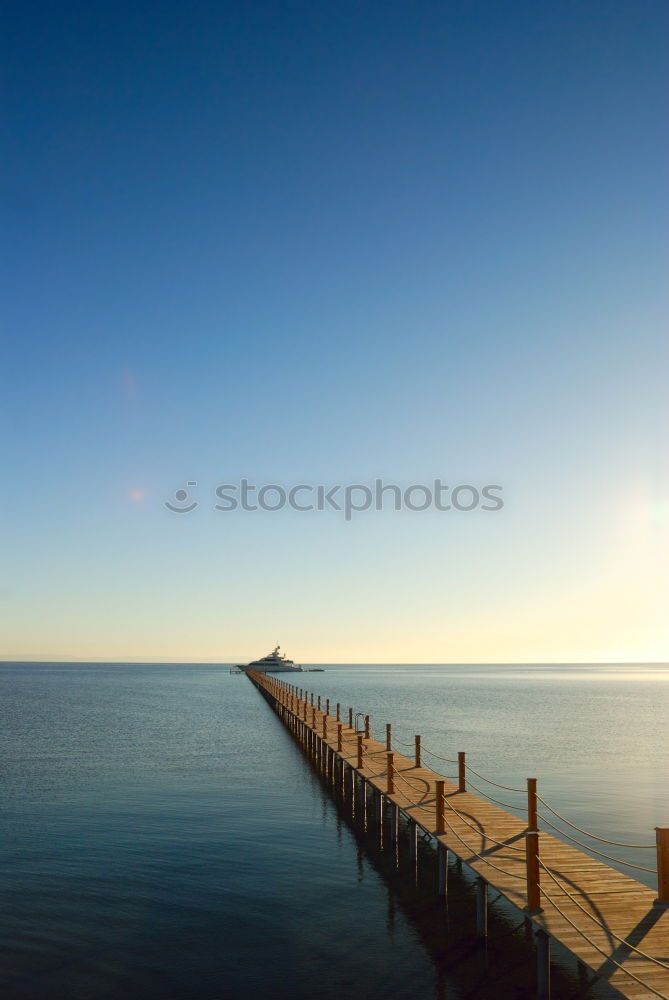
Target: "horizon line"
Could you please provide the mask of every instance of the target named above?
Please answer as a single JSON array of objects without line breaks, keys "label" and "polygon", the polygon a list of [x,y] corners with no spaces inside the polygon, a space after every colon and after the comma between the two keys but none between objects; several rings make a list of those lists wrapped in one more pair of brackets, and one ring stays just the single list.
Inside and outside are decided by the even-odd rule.
[{"label": "horizon line", "polygon": [[[665,660],[608,660],[539,660],[429,661],[374,661],[368,660],[352,661],[310,661],[309,666],[369,665],[392,666],[550,666],[592,666],[596,665],[643,666],[669,666],[669,661]],[[229,660],[167,660],[153,659],[149,660],[133,659],[97,659],[77,658],[73,659],[55,658],[37,659],[19,658],[0,655],[0,663],[46,664],[51,663],[71,664],[80,663],[86,664],[169,665],[177,665],[248,666]],[[276,672],[297,673],[303,672],[298,670]]]}]

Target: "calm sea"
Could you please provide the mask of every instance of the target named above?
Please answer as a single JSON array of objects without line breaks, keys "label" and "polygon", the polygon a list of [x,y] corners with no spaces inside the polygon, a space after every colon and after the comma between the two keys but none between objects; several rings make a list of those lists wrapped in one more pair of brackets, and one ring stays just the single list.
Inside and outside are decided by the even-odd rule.
[{"label": "calm sea", "polygon": [[[201,665],[4,664],[0,664],[0,731],[2,811],[0,821],[0,995],[7,1000],[97,1000],[122,997],[128,1000],[208,1000],[270,995],[276,998],[485,998],[524,998],[532,996],[531,955],[515,912],[494,901],[487,949],[473,939],[472,883],[454,873],[448,911],[434,902],[433,852],[423,846],[417,875],[403,855],[393,860],[340,810],[277,718],[245,677],[230,675],[227,667]],[[418,732],[428,750],[451,759],[462,749],[475,770],[507,786],[522,787],[527,777],[537,777],[542,797],[577,824],[612,839],[651,844],[655,825],[669,825],[666,724],[669,713],[669,669],[665,666],[335,666],[301,677],[299,684],[370,715],[376,736],[391,721],[395,740],[409,743]],[[554,998],[575,997],[581,984],[568,964],[556,974]],[[619,857],[653,866],[653,853],[617,850]],[[597,986],[582,996],[605,997],[607,989]]]}]

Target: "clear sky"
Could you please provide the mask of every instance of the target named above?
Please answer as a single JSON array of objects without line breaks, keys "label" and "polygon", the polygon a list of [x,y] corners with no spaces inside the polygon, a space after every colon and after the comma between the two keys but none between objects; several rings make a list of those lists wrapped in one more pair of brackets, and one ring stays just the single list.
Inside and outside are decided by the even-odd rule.
[{"label": "clear sky", "polygon": [[[278,640],[298,662],[669,660],[667,394],[667,6],[664,0],[361,2],[26,3],[6,7],[3,185],[7,209],[2,367],[2,657],[227,660],[259,656]],[[338,511],[217,512],[214,488],[246,478],[253,484],[431,483],[500,484],[505,504],[500,511],[365,511],[347,521]],[[173,514],[164,505],[183,487],[200,505],[190,513]]]}]

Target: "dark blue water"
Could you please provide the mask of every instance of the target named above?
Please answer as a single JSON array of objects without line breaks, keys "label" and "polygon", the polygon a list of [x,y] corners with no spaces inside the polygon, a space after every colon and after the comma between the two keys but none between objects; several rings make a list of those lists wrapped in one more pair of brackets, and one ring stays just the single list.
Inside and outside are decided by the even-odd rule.
[{"label": "dark blue water", "polygon": [[[0,668],[2,783],[0,918],[0,994],[10,1000],[84,998],[228,998],[271,993],[276,997],[483,997],[530,997],[529,949],[500,904],[494,910],[487,955],[472,939],[471,885],[455,882],[447,916],[434,903],[431,853],[425,848],[418,881],[403,857],[391,861],[337,806],[283,726],[248,681],[217,666],[164,665],[2,664]],[[327,697],[372,713],[373,725],[393,721],[400,740],[422,732],[426,745],[447,756],[466,748],[477,768],[511,785],[528,774],[528,759],[553,800],[573,817],[605,831],[648,840],[654,825],[667,823],[664,723],[669,699],[667,670],[586,671],[577,669],[334,667],[300,681]],[[571,996],[578,983],[568,968],[558,976],[556,996]]]}]

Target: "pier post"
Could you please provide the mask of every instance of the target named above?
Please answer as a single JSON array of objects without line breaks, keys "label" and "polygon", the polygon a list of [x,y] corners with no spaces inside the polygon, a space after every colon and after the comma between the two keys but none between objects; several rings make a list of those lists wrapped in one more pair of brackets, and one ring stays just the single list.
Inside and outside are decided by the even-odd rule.
[{"label": "pier post", "polygon": [[342,741],[342,736],[343,726],[340,721],[337,725],[337,749],[340,754],[343,750]]},{"label": "pier post", "polygon": [[370,740],[370,719],[369,715],[365,715],[364,720],[365,718],[365,733],[364,735],[366,740]]},{"label": "pier post", "polygon": [[436,811],[436,834],[442,834],[445,832],[445,796],[444,792],[446,783],[442,780],[436,780],[436,795],[435,799]]},{"label": "pier post", "polygon": [[354,804],[355,778],[355,773],[353,768],[351,765],[347,765],[345,777],[345,795],[347,793],[353,810]]},{"label": "pier post", "polygon": [[322,720],[322,735],[323,739],[327,739],[327,715],[323,715]]},{"label": "pier post", "polygon": [[531,913],[541,912],[541,899],[538,856],[539,852],[539,832],[535,830],[526,832],[526,861],[527,883],[527,910]]},{"label": "pier post", "polygon": [[363,738],[360,733],[357,737],[357,766],[360,770],[363,766]]},{"label": "pier post", "polygon": [[537,779],[528,777],[527,782],[528,810],[528,830],[533,831],[538,830],[537,813]]},{"label": "pier post", "polygon": [[356,790],[355,792],[356,810],[358,812],[362,815],[363,819],[366,819],[366,795],[365,782],[361,775],[356,772],[355,786]]},{"label": "pier post", "polygon": [[484,879],[479,876],[476,880],[476,928],[477,936],[484,938],[487,937],[488,929],[488,884]]},{"label": "pier post", "polygon": [[397,845],[398,840],[399,822],[399,807],[395,804],[391,802],[390,819],[390,840],[393,845]]},{"label": "pier post", "polygon": [[438,843],[437,851],[438,853],[438,897],[446,897],[448,892],[448,849],[443,843]]},{"label": "pier post", "polygon": [[348,725],[350,729],[353,729],[353,710],[350,706],[349,709],[349,718]]},{"label": "pier post", "polygon": [[466,775],[465,752],[458,752],[458,792],[466,792]]},{"label": "pier post", "polygon": [[658,890],[658,897],[657,902],[663,904],[669,904],[669,828],[664,828],[656,827],[657,864]]},{"label": "pier post", "polygon": [[536,943],[537,973],[537,1000],[550,1000],[551,991],[550,970],[550,936],[544,930],[540,929],[535,933]]},{"label": "pier post", "polygon": [[314,703],[314,696],[313,691],[310,695],[310,702],[313,709]]},{"label": "pier post", "polygon": [[329,697],[326,701],[326,714],[329,715],[330,713],[330,701]]},{"label": "pier post", "polygon": [[420,769],[421,765],[421,735],[415,735],[415,767]]},{"label": "pier post", "polygon": [[317,708],[319,712],[321,709],[321,695],[317,696]]},{"label": "pier post", "polygon": [[390,794],[394,793],[395,789],[394,784],[394,754],[391,752],[387,752],[387,793]]},{"label": "pier post", "polygon": [[336,719],[338,723],[340,720],[340,707],[341,709],[340,703],[336,703]]},{"label": "pier post", "polygon": [[409,844],[409,855],[411,859],[415,861],[417,858],[417,824],[411,817],[408,821],[407,825]]},{"label": "pier post", "polygon": [[391,724],[387,723],[386,726],[386,751],[389,752],[392,750],[391,739]]},{"label": "pier post", "polygon": [[378,830],[381,831],[382,826],[383,804],[383,798],[380,789],[374,787],[374,819]]}]

